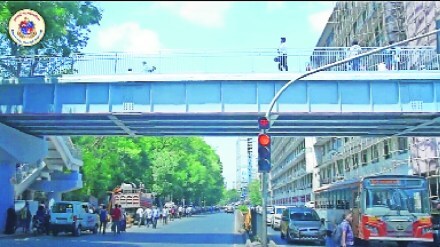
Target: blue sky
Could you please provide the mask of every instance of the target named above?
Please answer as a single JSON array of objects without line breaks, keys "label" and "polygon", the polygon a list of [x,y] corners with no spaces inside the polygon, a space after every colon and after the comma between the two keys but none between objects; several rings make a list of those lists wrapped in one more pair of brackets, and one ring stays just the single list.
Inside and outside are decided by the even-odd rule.
[{"label": "blue sky", "polygon": [[[169,1],[147,2],[108,2],[102,1],[94,3],[103,10],[103,17],[100,26],[92,27],[89,44],[83,51],[87,53],[114,52],[131,52],[148,53],[163,49],[179,50],[216,49],[252,49],[263,48],[276,50],[280,42],[280,37],[286,37],[288,48],[313,48],[316,44],[336,2],[313,2],[275,1],[265,2],[261,1],[209,2],[173,2]],[[224,166],[224,175],[229,188],[235,179],[236,148],[236,138],[209,137],[204,139],[217,150]]]}]

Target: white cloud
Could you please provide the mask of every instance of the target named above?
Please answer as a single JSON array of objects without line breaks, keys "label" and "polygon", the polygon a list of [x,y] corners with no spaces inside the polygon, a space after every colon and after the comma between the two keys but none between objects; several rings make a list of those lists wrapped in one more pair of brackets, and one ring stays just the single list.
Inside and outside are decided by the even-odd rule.
[{"label": "white cloud", "polygon": [[232,3],[224,1],[225,2],[160,2],[159,5],[178,15],[186,20],[204,27],[215,28],[220,28],[224,26],[225,22],[225,16]]},{"label": "white cloud", "polygon": [[309,19],[309,23],[311,24],[313,30],[319,33],[322,33],[328,21],[330,16],[333,11],[333,8],[329,9],[328,9],[311,14],[308,19]]},{"label": "white cloud", "polygon": [[132,22],[122,23],[122,24],[113,26],[109,28],[100,30],[98,34],[98,43],[101,48],[106,51],[136,52],[139,53],[153,53],[159,50],[161,45],[160,44],[158,36],[155,32],[147,29],[143,29],[136,23]]}]

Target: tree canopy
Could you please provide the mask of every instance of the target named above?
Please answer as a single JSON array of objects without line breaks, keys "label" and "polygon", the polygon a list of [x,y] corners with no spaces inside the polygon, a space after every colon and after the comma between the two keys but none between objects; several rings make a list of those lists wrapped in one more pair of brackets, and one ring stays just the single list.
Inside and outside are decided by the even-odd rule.
[{"label": "tree canopy", "polygon": [[222,165],[218,156],[211,147],[200,138],[164,137],[144,137],[138,138],[116,137],[78,137],[72,138],[75,144],[82,150],[84,164],[82,168],[84,187],[80,190],[69,193],[68,198],[85,200],[88,195],[92,195],[101,200],[105,200],[107,192],[123,182],[131,182],[137,184],[143,183],[149,192],[154,192],[159,197],[170,197],[177,203],[181,203],[183,198],[188,203],[212,205],[218,203],[223,194],[224,180],[222,176]]},{"label": "tree canopy", "polygon": [[[87,45],[89,38],[90,26],[95,25],[99,25],[102,18],[102,11],[95,6],[89,1],[4,1],[0,3],[0,47],[2,55],[20,56],[39,55],[52,55],[57,54],[65,57],[78,52]],[[18,11],[23,9],[30,9],[38,12],[44,18],[46,29],[45,34],[42,40],[37,44],[33,46],[19,46],[10,38],[8,29],[10,18]],[[25,61],[8,60],[4,60],[0,62],[1,69],[16,77],[32,75],[39,64],[48,62],[46,60],[38,59],[33,60],[30,66],[24,66]]]}]

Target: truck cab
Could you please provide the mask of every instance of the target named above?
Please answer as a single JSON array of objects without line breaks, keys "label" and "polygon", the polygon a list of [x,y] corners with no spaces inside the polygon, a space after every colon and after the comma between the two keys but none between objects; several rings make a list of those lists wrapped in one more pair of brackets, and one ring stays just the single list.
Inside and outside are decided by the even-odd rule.
[{"label": "truck cab", "polygon": [[57,236],[59,232],[70,232],[76,236],[80,236],[82,231],[86,231],[88,230],[96,234],[98,230],[99,224],[99,216],[93,212],[92,207],[89,203],[85,202],[75,201],[60,201],[54,203],[51,209],[50,215],[51,227],[52,232],[54,236]]}]

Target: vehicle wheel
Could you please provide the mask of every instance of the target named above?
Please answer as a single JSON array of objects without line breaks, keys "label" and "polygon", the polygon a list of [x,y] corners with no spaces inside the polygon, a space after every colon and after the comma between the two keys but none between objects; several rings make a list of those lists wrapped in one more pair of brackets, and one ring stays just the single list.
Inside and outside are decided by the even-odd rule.
[{"label": "vehicle wheel", "polygon": [[95,225],[95,226],[92,231],[94,233],[92,234],[97,234],[98,232],[98,227],[99,229],[98,225]]},{"label": "vehicle wheel", "polygon": [[78,236],[78,238],[81,234],[81,226],[79,225],[78,227],[74,229],[74,236]]},{"label": "vehicle wheel", "polygon": [[54,230],[52,232],[53,236],[57,236],[58,235],[58,231]]}]

